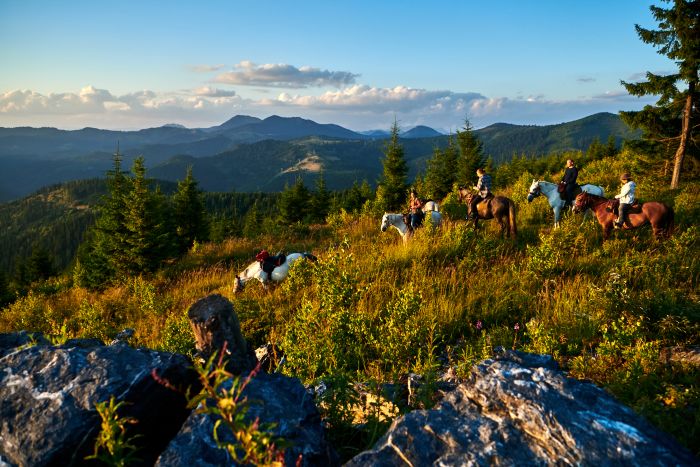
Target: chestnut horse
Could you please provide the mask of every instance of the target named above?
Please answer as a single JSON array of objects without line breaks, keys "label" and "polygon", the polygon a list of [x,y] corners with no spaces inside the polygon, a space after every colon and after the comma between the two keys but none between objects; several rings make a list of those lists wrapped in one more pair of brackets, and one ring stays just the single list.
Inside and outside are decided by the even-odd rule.
[{"label": "chestnut horse", "polygon": [[[634,229],[647,224],[651,225],[655,238],[660,239],[671,235],[674,223],[674,212],[671,207],[661,202],[650,201],[646,202],[641,205],[641,210],[628,213],[628,218],[623,226],[623,229]],[[617,217],[615,213],[608,210],[608,205],[609,201],[607,198],[583,192],[576,197],[574,211],[580,212],[590,208],[595,214],[598,222],[603,230],[603,240],[607,240],[613,228],[613,224]]]},{"label": "chestnut horse", "polygon": [[[505,233],[507,237],[513,236],[514,238],[517,236],[516,215],[515,205],[513,201],[506,197],[500,196],[496,196],[477,203],[478,214],[480,219],[496,219],[500,227],[501,235]],[[471,201],[475,195],[468,187],[459,187],[458,193],[460,202],[465,202],[469,207]],[[474,219],[474,227],[477,228],[478,219]]]}]

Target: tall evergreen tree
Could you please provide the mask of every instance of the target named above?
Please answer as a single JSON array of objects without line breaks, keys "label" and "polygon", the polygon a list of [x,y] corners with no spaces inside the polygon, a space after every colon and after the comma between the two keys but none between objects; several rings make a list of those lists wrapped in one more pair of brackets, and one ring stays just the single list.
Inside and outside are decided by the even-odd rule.
[{"label": "tall evergreen tree", "polygon": [[311,197],[309,191],[304,184],[302,177],[297,177],[295,184],[290,187],[287,185],[282,193],[278,204],[281,222],[288,225],[298,222],[304,221],[309,211],[309,205]]},{"label": "tall evergreen tree", "polygon": [[476,178],[476,169],[485,165],[485,161],[483,153],[483,144],[475,135],[469,119],[465,117],[465,123],[462,130],[457,130],[457,144],[459,151],[459,155],[457,165],[457,183],[470,185]]},{"label": "tall evergreen tree", "polygon": [[458,152],[454,143],[454,139],[450,137],[447,148],[441,149],[435,147],[433,157],[427,163],[424,185],[423,195],[439,201],[452,191],[453,185],[457,179]]},{"label": "tall evergreen tree", "polygon": [[9,286],[9,282],[7,277],[5,273],[0,269],[0,308],[6,304],[10,301],[10,295],[11,297]]},{"label": "tall evergreen tree", "polygon": [[314,222],[324,222],[330,210],[330,194],[327,189],[324,175],[322,172],[316,180],[316,185],[311,200],[311,209],[310,216]]},{"label": "tall evergreen tree", "polygon": [[131,186],[126,198],[127,209],[124,218],[124,223],[127,234],[124,251],[114,252],[119,262],[118,271],[128,273],[137,273],[155,270],[164,258],[164,246],[167,242],[167,233],[164,225],[163,198],[155,196],[149,189],[145,166],[143,157],[137,157],[134,162],[132,168],[133,177],[131,181]]},{"label": "tall evergreen tree", "polygon": [[[700,60],[700,0],[673,0],[673,7],[667,8],[651,5],[650,9],[658,24],[659,29],[653,30],[643,28],[637,24],[635,28],[641,40],[656,47],[659,54],[665,55],[678,65],[678,73],[662,76],[647,71],[646,75],[647,81],[635,83],[622,82],[629,93],[636,96],[655,95],[660,96],[655,106],[647,105],[640,111],[620,112],[623,120],[634,127],[642,129],[645,138],[658,143],[671,140],[678,141],[673,160],[674,167],[671,182],[671,188],[678,188],[685,154],[691,150],[693,155],[697,155],[697,145],[694,140],[694,129],[692,123],[698,116],[698,75]],[[687,88],[679,90],[679,85],[684,84]],[[657,143],[657,149],[664,146]],[[672,0],[661,0],[668,3]]]},{"label": "tall evergreen tree", "polygon": [[390,140],[384,151],[385,157],[382,161],[383,167],[383,173],[377,191],[377,203],[381,209],[388,211],[394,211],[402,209],[406,201],[408,186],[407,181],[408,167],[404,155],[404,150],[399,141],[399,130],[398,123],[395,121],[392,127]]},{"label": "tall evergreen tree", "polygon": [[93,228],[87,235],[83,243],[79,247],[77,255],[80,267],[74,276],[78,281],[78,285],[94,288],[103,286],[113,279],[120,264],[119,255],[126,247],[126,241],[128,234],[125,226],[126,198],[129,188],[129,179],[121,167],[122,158],[118,148],[113,158],[113,168],[106,174],[108,190],[108,194],[102,199],[97,209],[98,215]]},{"label": "tall evergreen tree", "polygon": [[29,283],[40,280],[44,280],[56,274],[54,263],[47,249],[41,246],[35,246],[32,250],[32,255],[28,258],[26,267],[27,277]]},{"label": "tall evergreen tree", "polygon": [[195,241],[205,241],[209,239],[210,222],[205,209],[203,197],[192,174],[192,168],[190,165],[187,170],[185,179],[178,182],[178,187],[177,191],[173,196],[173,205],[174,211],[173,215],[179,252],[185,252],[191,248]]}]

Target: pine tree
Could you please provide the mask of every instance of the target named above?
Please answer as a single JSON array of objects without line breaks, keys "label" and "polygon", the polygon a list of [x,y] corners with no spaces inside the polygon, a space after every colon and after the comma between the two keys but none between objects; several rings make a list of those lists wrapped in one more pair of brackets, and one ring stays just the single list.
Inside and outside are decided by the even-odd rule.
[{"label": "pine tree", "polygon": [[284,224],[288,225],[304,221],[309,211],[309,205],[311,197],[309,191],[305,186],[301,177],[297,177],[295,184],[290,187],[287,185],[281,195],[278,205],[280,216],[280,221]]},{"label": "pine tree", "polygon": [[427,165],[423,191],[418,191],[425,196],[439,201],[452,191],[453,185],[457,179],[457,173],[458,153],[453,140],[451,136],[447,147],[444,149],[435,148],[433,158],[427,161]]},{"label": "pine tree", "polygon": [[[636,32],[642,41],[658,48],[658,53],[665,55],[678,64],[678,73],[662,76],[647,71],[646,75],[647,81],[635,83],[622,82],[629,93],[636,96],[655,95],[660,96],[655,106],[648,105],[641,111],[620,112],[623,120],[632,126],[643,130],[644,138],[657,143],[657,149],[663,147],[662,142],[679,141],[673,159],[674,167],[670,188],[678,188],[683,163],[686,153],[697,146],[689,143],[694,142],[692,121],[699,116],[697,83],[700,60],[700,2],[696,0],[673,0],[673,7],[666,9],[651,4],[650,9],[659,26],[659,30],[649,30],[635,24]],[[687,87],[684,91],[677,87],[686,82]],[[671,0],[661,0],[667,3]]]},{"label": "pine tree", "polygon": [[173,196],[174,214],[173,215],[179,253],[183,253],[187,251],[191,248],[195,241],[203,242],[209,239],[210,224],[208,216],[205,209],[203,197],[192,174],[192,168],[190,165],[187,170],[185,179],[178,182],[178,187],[177,191]]},{"label": "pine tree", "polygon": [[404,150],[399,141],[399,130],[398,123],[395,121],[392,127],[390,140],[384,151],[385,157],[382,161],[383,167],[383,174],[377,190],[377,203],[382,210],[389,211],[394,211],[402,209],[406,201],[408,186],[407,181],[408,167],[404,155]]},{"label": "pine tree", "polygon": [[47,249],[41,246],[36,246],[32,249],[32,253],[28,259],[26,265],[27,281],[30,283],[40,280],[44,280],[56,274],[56,271],[51,258]]},{"label": "pine tree", "polygon": [[456,181],[460,184],[470,185],[476,178],[475,172],[480,167],[484,167],[485,163],[483,152],[483,144],[475,135],[469,119],[465,117],[465,123],[463,129],[457,131],[457,144],[459,151],[459,155],[457,165],[457,176]]},{"label": "pine tree", "polygon": [[145,176],[146,171],[143,157],[137,157],[134,162],[132,168],[133,177],[131,181],[131,186],[126,198],[127,209],[124,218],[124,223],[127,234],[124,251],[114,252],[119,261],[118,272],[133,274],[155,270],[164,258],[163,244],[168,245],[164,241],[167,237],[162,206],[163,198],[156,196],[149,191],[148,182]]},{"label": "pine tree", "polygon": [[316,185],[315,190],[311,198],[311,210],[310,215],[313,221],[318,222],[324,222],[330,210],[330,194],[327,189],[324,175],[322,172],[316,180]]},{"label": "pine tree", "polygon": [[11,297],[9,286],[9,282],[5,273],[0,269],[0,308],[6,304],[10,301],[10,295]]},{"label": "pine tree", "polygon": [[97,209],[98,215],[93,228],[87,233],[86,238],[80,246],[76,255],[82,267],[75,276],[81,286],[92,288],[102,287],[111,281],[119,268],[119,253],[125,249],[128,233],[125,227],[126,197],[128,190],[129,179],[121,168],[121,155],[118,148],[113,158],[114,166],[106,175],[107,179],[108,193],[102,200]]},{"label": "pine tree", "polygon": [[261,224],[262,220],[259,211],[257,202],[255,202],[250,208],[246,214],[244,219],[243,232],[243,236],[247,238],[252,239],[256,237],[261,233],[262,229]]}]

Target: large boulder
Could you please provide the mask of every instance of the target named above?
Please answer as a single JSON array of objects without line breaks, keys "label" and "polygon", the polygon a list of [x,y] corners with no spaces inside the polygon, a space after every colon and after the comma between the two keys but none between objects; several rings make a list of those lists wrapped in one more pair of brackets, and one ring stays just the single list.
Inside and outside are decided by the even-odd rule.
[{"label": "large boulder", "polygon": [[559,370],[551,358],[509,351],[491,360],[487,360],[474,367],[470,378],[444,397],[434,409],[414,411],[396,420],[372,450],[361,453],[345,465],[352,466],[461,465],[698,465],[698,460],[688,451],[593,384],[569,378]]},{"label": "large boulder", "polygon": [[50,345],[42,338],[27,339],[25,334],[0,334],[0,452],[0,462],[18,466],[79,465],[85,464],[84,457],[92,453],[95,437],[100,428],[100,418],[94,407],[97,402],[109,400],[111,396],[127,403],[122,415],[136,418],[138,422],[133,428],[133,434],[141,436],[136,443],[143,448],[137,453],[143,465],[152,465],[158,455],[177,432],[189,414],[184,396],[161,385],[152,376],[153,370],[176,386],[185,387],[196,383],[196,374],[189,369],[191,363],[182,355],[132,348],[123,343],[112,346],[105,346],[94,340],[73,340],[59,346]]},{"label": "large boulder", "polygon": [[[338,464],[337,456],[326,440],[321,419],[315,405],[298,379],[261,372],[250,380],[243,393],[250,403],[245,419],[251,422],[258,418],[261,424],[274,423],[273,433],[292,444],[285,449],[285,466],[295,466],[301,455],[301,466],[325,466]],[[232,465],[232,461],[224,450],[217,448],[213,435],[215,418],[209,415],[196,413],[191,415],[177,436],[158,460],[157,466],[166,467],[190,467],[194,465],[205,467],[211,466]],[[220,440],[227,442],[233,442],[232,434],[223,427],[219,429]]]}]

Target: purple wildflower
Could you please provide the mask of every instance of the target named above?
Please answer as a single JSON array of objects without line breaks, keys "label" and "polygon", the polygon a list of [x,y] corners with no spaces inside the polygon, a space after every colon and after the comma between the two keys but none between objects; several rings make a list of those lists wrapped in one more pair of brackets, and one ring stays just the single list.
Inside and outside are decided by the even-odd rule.
[{"label": "purple wildflower", "polygon": [[483,321],[479,320],[477,321],[475,326],[477,330],[481,330],[482,328],[482,322]]},{"label": "purple wildflower", "polygon": [[519,323],[517,323],[514,325],[514,329],[516,332],[520,330],[520,326]]}]

